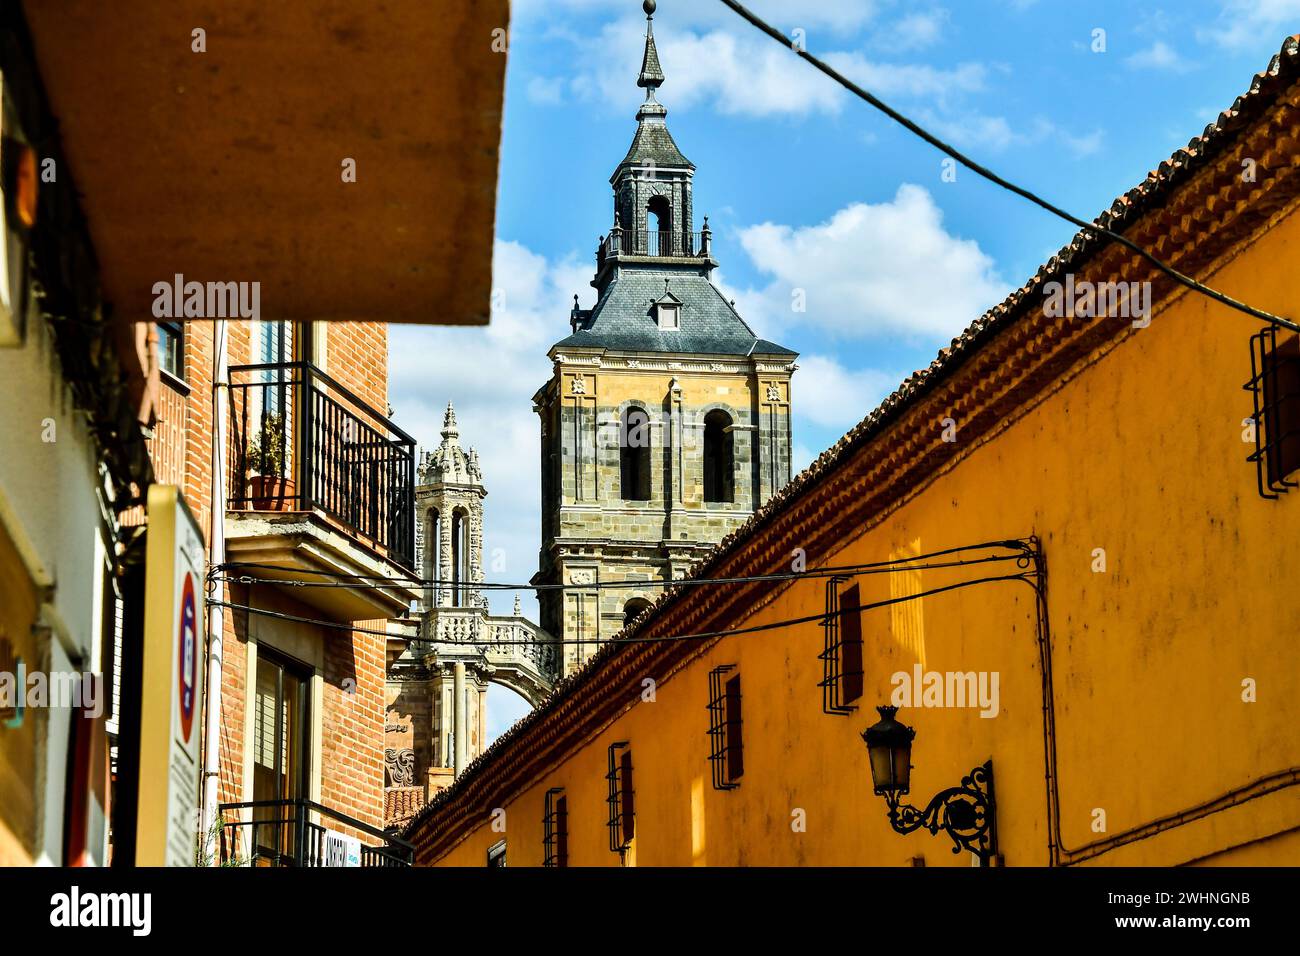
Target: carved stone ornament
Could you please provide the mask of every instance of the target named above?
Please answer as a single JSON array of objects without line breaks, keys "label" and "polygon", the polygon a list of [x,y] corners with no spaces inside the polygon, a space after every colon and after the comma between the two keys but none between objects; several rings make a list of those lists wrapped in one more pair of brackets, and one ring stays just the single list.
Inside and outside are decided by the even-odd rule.
[{"label": "carved stone ornament", "polygon": [[387,785],[394,787],[408,787],[414,785],[414,775],[415,755],[413,749],[402,749],[386,748],[385,753],[385,770],[388,780]]}]

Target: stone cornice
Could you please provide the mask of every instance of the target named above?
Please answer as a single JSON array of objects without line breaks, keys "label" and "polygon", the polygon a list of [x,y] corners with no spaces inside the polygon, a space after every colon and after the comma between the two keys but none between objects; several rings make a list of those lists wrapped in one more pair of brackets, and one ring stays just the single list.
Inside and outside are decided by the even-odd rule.
[{"label": "stone cornice", "polygon": [[762,374],[768,376],[789,377],[797,367],[793,361],[781,362],[760,361],[750,356],[717,356],[694,353],[622,353],[599,350],[568,349],[563,352],[553,352],[551,356],[556,365],[556,370],[597,368],[603,370],[622,370],[670,373],[736,375]]}]

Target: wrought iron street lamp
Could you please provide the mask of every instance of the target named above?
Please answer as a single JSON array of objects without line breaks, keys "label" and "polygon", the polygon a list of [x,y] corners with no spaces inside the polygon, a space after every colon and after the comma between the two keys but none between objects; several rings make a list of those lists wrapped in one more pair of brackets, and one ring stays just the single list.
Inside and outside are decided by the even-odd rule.
[{"label": "wrought iron street lamp", "polygon": [[901,798],[909,793],[912,743],[915,737],[915,730],[895,720],[898,707],[881,705],[878,709],[881,719],[861,734],[867,746],[875,794],[885,796],[890,824],[898,834],[908,834],[923,828],[935,836],[942,828],[954,842],[953,853],[966,849],[978,855],[982,866],[988,866],[997,854],[996,827],[992,761],[987,761],[962,778],[960,786],[946,789],[935,795],[923,810],[901,802]]}]

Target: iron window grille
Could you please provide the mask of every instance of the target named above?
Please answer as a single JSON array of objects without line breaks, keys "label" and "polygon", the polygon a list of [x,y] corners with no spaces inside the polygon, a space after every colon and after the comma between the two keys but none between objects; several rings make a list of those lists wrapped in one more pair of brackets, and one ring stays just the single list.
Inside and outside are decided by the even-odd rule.
[{"label": "iron window grille", "polygon": [[1258,490],[1261,497],[1272,500],[1300,485],[1287,477],[1300,468],[1300,337],[1290,335],[1279,343],[1275,326],[1268,326],[1251,337],[1251,379],[1244,387],[1252,397],[1255,450],[1247,459],[1256,465]]},{"label": "iron window grille", "polygon": [[634,792],[632,773],[633,769],[631,755],[627,741],[618,741],[608,747],[607,797],[609,842],[610,851],[622,854],[629,848],[635,832]]},{"label": "iron window grille", "polygon": [[550,788],[545,795],[545,808],[543,821],[544,841],[544,867],[568,867],[568,825],[567,802],[563,788]]},{"label": "iron window grille", "polygon": [[708,709],[710,720],[709,732],[710,748],[709,755],[713,788],[720,790],[731,790],[739,787],[738,780],[743,774],[743,750],[740,675],[726,676],[736,669],[734,665],[720,665],[709,672],[709,699]]},{"label": "iron window grille", "polygon": [[487,864],[489,870],[504,869],[506,864],[506,840],[499,840],[488,848],[487,855]]},{"label": "iron window grille", "polygon": [[857,709],[854,702],[861,697],[863,689],[863,658],[859,586],[855,584],[841,592],[841,585],[848,581],[848,577],[836,575],[828,579],[825,586],[824,649],[819,656],[823,663],[823,678],[819,685],[823,692],[823,711],[828,714],[849,715]]}]

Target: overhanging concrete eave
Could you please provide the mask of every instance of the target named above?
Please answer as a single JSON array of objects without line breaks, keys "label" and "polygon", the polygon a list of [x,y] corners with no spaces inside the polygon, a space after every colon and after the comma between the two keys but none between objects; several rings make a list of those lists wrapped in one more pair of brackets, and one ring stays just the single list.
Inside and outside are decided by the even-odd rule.
[{"label": "overhanging concrete eave", "polygon": [[394,618],[407,611],[420,594],[414,587],[389,583],[384,585],[315,587],[298,585],[292,582],[346,584],[346,576],[389,578],[411,573],[393,561],[379,556],[315,515],[304,513],[227,512],[226,545],[228,563],[258,566],[230,569],[230,578],[242,576],[279,582],[278,588],[338,623]]},{"label": "overhanging concrete eave", "polygon": [[[155,285],[179,274],[198,282],[259,282],[261,314],[278,319],[336,319],[483,325],[488,320],[509,0],[434,5],[403,1],[372,9],[342,0],[306,4],[197,0],[24,0],[22,8],[39,72],[59,133],[65,175],[76,184],[99,263],[103,290],[116,318],[133,322],[151,316]],[[344,163],[355,160],[355,182],[344,182]],[[197,29],[203,30],[203,52],[194,50]]]}]

